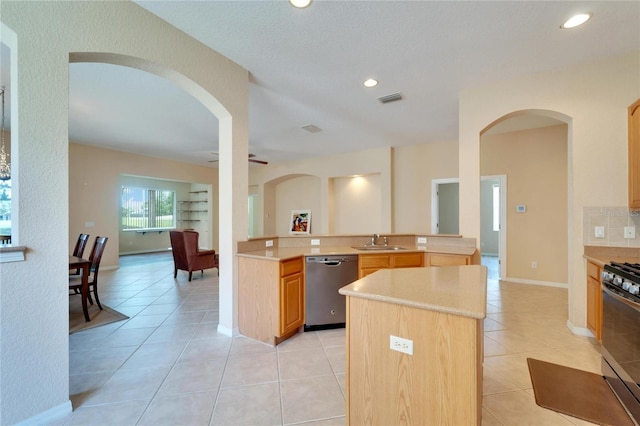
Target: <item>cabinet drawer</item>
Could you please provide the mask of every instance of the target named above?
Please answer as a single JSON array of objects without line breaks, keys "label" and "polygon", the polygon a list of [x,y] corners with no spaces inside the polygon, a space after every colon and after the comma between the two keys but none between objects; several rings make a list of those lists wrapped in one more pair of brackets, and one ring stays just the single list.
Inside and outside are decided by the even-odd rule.
[{"label": "cabinet drawer", "polygon": [[281,277],[287,276],[296,273],[302,272],[303,268],[303,257],[297,257],[297,258],[285,260],[280,262],[280,273]]},{"label": "cabinet drawer", "polygon": [[378,255],[359,255],[359,265],[360,269],[365,268],[391,268],[390,256],[386,254],[380,254]]},{"label": "cabinet drawer", "polygon": [[596,264],[589,261],[587,261],[587,275],[599,281],[600,277],[600,273],[601,269],[599,265]]},{"label": "cabinet drawer", "polygon": [[424,266],[424,253],[407,253],[405,254],[397,254],[393,255],[393,264],[394,268],[419,267]]},{"label": "cabinet drawer", "polygon": [[443,254],[433,253],[427,253],[427,266],[462,266],[470,264],[470,257],[462,255]]}]

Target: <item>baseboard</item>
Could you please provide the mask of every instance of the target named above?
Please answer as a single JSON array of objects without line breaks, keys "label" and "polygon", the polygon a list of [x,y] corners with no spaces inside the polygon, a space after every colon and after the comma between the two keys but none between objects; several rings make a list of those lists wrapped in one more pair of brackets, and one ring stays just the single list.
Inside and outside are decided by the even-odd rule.
[{"label": "baseboard", "polygon": [[119,256],[133,255],[140,254],[156,253],[163,252],[171,252],[171,248],[164,248],[160,249],[155,249],[151,250],[151,249],[137,251],[121,252],[120,251]]},{"label": "baseboard", "polygon": [[567,321],[567,326],[571,332],[575,335],[589,337],[595,338],[595,335],[588,328],[582,327],[577,327],[572,324],[568,319]]},{"label": "baseboard", "polygon": [[563,288],[568,289],[568,283],[563,283],[544,281],[532,280],[513,278],[500,278],[500,281],[504,281],[509,282],[521,284],[536,285]]},{"label": "baseboard", "polygon": [[73,410],[71,401],[69,400],[64,403],[52,408],[26,420],[16,423],[17,426],[33,426],[47,424],[52,424],[64,417],[72,413]]},{"label": "baseboard", "polygon": [[217,331],[219,333],[229,337],[235,337],[239,335],[239,330],[236,326],[236,328],[230,328],[223,326],[220,324],[218,324]]}]

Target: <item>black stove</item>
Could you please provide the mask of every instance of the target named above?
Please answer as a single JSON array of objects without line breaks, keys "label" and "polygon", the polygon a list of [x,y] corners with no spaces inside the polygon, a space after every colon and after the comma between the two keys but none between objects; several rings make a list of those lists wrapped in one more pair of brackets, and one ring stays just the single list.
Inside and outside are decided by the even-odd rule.
[{"label": "black stove", "polygon": [[601,344],[602,360],[602,372],[607,382],[632,418],[636,426],[640,421],[640,263],[622,263],[612,262],[603,267],[601,287],[602,287],[602,340]]}]

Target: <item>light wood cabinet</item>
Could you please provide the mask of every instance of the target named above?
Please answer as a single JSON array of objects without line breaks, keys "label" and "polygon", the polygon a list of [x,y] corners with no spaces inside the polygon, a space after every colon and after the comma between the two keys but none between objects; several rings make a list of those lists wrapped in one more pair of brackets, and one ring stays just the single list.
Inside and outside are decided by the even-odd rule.
[{"label": "light wood cabinet", "polygon": [[628,169],[629,208],[636,209],[640,209],[640,98],[628,108]]},{"label": "light wood cabinet", "polygon": [[463,266],[472,264],[472,256],[468,255],[447,254],[441,253],[426,253],[426,266]]},{"label": "light wood cabinet", "polygon": [[412,252],[410,253],[394,253],[362,254],[358,255],[358,260],[359,278],[362,278],[381,269],[405,268],[410,267],[424,267],[424,252]]},{"label": "light wood cabinet", "polygon": [[602,268],[597,264],[587,260],[587,326],[593,333],[598,340],[601,340],[602,326],[602,293],[600,283],[600,279]]},{"label": "light wood cabinet", "polygon": [[239,331],[245,336],[270,344],[275,345],[293,335],[304,323],[305,294],[304,289],[304,256],[294,258],[281,261],[247,257],[238,257],[238,293]]},{"label": "light wood cabinet", "polygon": [[304,324],[305,288],[302,257],[281,262],[280,297],[280,312],[279,316],[280,320],[279,336],[284,336],[295,331]]}]

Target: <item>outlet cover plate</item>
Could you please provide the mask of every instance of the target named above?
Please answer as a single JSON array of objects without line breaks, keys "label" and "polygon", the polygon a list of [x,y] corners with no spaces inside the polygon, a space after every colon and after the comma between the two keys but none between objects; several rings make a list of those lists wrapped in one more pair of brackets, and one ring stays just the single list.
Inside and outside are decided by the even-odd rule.
[{"label": "outlet cover plate", "polygon": [[390,349],[403,353],[410,355],[413,355],[413,341],[408,339],[403,338],[391,335],[390,336]]},{"label": "outlet cover plate", "polygon": [[605,227],[603,226],[595,226],[595,231],[594,231],[596,239],[597,238],[604,238],[605,236]]},{"label": "outlet cover plate", "polygon": [[627,239],[635,239],[635,227],[633,226],[626,226],[628,227],[624,227],[624,238]]},{"label": "outlet cover plate", "polygon": [[312,247],[314,244],[315,246],[320,245],[320,239],[311,239],[311,243]]},{"label": "outlet cover plate", "polygon": [[267,247],[273,247],[273,240],[268,240],[265,242],[266,246]]}]

